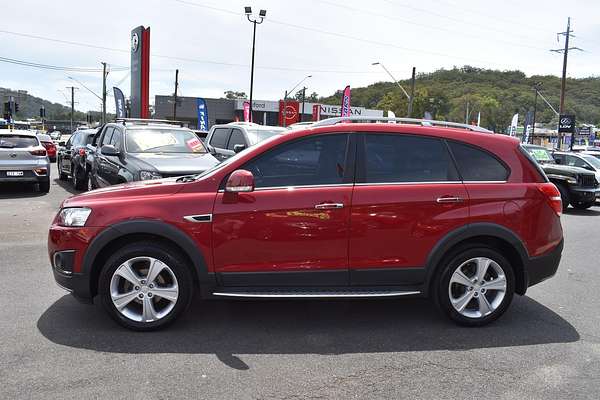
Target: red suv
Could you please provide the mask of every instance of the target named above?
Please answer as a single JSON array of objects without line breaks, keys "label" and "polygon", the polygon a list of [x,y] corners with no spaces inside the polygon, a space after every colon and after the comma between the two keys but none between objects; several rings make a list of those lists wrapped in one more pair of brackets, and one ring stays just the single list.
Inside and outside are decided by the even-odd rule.
[{"label": "red suv", "polygon": [[137,330],[153,330],[172,322],[186,309],[195,291],[203,298],[340,298],[430,296],[452,320],[464,325],[483,325],[497,318],[506,311],[515,293],[523,295],[528,287],[556,274],[563,246],[560,193],[513,137],[471,131],[468,127],[423,126],[416,124],[345,123],[340,119],[318,123],[312,128],[278,135],[245,150],[202,174],[119,185],[86,193],[65,200],[50,228],[48,245],[54,276],[58,284],[89,303],[97,295],[108,313],[123,326]]}]

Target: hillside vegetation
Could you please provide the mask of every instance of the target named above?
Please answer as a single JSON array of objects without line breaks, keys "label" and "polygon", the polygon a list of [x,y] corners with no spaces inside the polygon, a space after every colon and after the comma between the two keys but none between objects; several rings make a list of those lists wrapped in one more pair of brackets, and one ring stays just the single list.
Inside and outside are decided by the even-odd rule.
[{"label": "hillside vegetation", "polygon": [[[415,98],[412,117],[421,119],[426,111],[432,112],[433,118],[458,122],[465,122],[467,103],[469,104],[470,120],[476,120],[478,112],[481,112],[481,125],[496,131],[504,130],[509,124],[513,114],[519,111],[521,124],[526,112],[533,109],[535,93],[533,87],[535,83],[541,82],[541,92],[558,111],[560,92],[560,78],[555,76],[542,76],[536,75],[528,77],[521,71],[498,71],[465,66],[448,70],[443,69],[430,73],[417,75],[415,89]],[[600,77],[591,77],[580,79],[567,79],[565,112],[576,114],[577,123],[600,124]],[[379,82],[366,87],[352,88],[352,105],[394,111],[399,118],[407,115],[407,98],[393,82]],[[538,96],[537,111],[537,122],[556,124],[557,120],[553,111]],[[321,102],[329,104],[337,104],[341,102],[341,89],[332,96],[321,98]],[[409,92],[410,82],[405,80],[400,83]]]}]

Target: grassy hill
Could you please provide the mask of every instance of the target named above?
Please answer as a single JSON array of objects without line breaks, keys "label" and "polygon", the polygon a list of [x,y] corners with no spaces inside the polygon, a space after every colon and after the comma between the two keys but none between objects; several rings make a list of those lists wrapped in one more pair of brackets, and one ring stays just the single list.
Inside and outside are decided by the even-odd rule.
[{"label": "grassy hill", "polygon": [[[44,99],[6,88],[0,88],[0,99],[2,99],[2,103],[8,101],[8,96],[14,96],[19,104],[19,111],[14,119],[23,120],[27,118],[39,118],[39,111],[42,104],[45,108],[46,112],[46,118],[52,120],[65,120],[70,118],[71,108],[58,103],[53,103]],[[76,111],[74,114],[74,120],[86,120],[86,114],[82,112]]]},{"label": "grassy hill", "polygon": [[[431,112],[434,118],[464,123],[468,102],[470,113],[470,120],[476,120],[478,112],[481,112],[482,126],[498,131],[503,130],[509,125],[513,114],[519,111],[521,123],[527,110],[533,110],[535,93],[532,87],[538,82],[542,83],[541,92],[558,111],[560,92],[560,78],[555,76],[526,76],[523,72],[490,70],[466,66],[447,70],[443,69],[430,73],[417,75],[415,89],[415,99],[412,117],[422,118],[425,111]],[[567,79],[566,88],[565,111],[576,114],[577,123],[587,123],[600,124],[600,76],[580,79]],[[393,82],[379,82],[369,86],[352,89],[352,105],[394,111],[398,117],[407,115],[407,98]],[[537,121],[556,125],[557,119],[551,109],[538,96],[537,111]],[[337,91],[333,96],[321,98],[321,102],[331,104],[341,103],[341,91]],[[410,87],[409,81],[401,81],[402,86],[408,91]]]}]

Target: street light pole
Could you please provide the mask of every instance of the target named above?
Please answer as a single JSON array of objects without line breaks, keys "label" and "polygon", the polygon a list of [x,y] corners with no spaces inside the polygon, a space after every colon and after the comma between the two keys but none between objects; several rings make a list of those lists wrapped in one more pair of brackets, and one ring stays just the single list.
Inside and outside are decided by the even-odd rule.
[{"label": "street light pole", "polygon": [[266,17],[266,10],[260,9],[258,18],[255,18],[252,14],[251,7],[246,6],[245,9],[245,13],[248,20],[250,22],[253,24],[253,32],[252,49],[251,70],[250,93],[249,108],[249,112],[250,122],[253,122],[253,88],[254,72],[255,50],[256,25],[261,24]]},{"label": "street light pole", "polygon": [[284,98],[282,122],[283,127],[286,127],[286,116],[287,100],[288,94],[290,94],[299,86],[306,80],[312,77],[312,75],[308,75],[305,77],[296,84],[292,89],[288,90],[285,91]]},{"label": "street light pole", "polygon": [[[409,118],[412,111],[412,98],[402,86],[385,66],[380,62],[375,62],[371,64],[374,65],[378,65],[382,67],[387,74],[391,77],[393,81],[401,90],[407,98],[409,103],[407,113]],[[415,70],[413,67],[413,81],[412,85],[414,85],[414,76]]]}]

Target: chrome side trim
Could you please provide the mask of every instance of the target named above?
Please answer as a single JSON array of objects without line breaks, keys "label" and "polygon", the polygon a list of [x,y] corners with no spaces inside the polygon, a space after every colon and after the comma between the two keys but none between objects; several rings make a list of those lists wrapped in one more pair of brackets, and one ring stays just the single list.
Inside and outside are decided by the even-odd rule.
[{"label": "chrome side trim", "polygon": [[203,214],[199,215],[195,215],[185,216],[183,218],[188,221],[190,222],[197,223],[201,223],[212,222],[212,214]]},{"label": "chrome side trim", "polygon": [[250,293],[213,292],[212,294],[216,296],[250,298],[350,298],[373,297],[394,297],[410,295],[416,295],[422,293],[419,291],[396,291],[394,292],[368,293],[304,293],[306,294],[276,293],[271,294],[263,293]]},{"label": "chrome side trim", "polygon": [[504,184],[508,182],[505,180],[502,181],[464,181],[465,184]]},{"label": "chrome side trim", "polygon": [[436,184],[461,184],[464,182],[460,181],[432,181],[430,182],[385,182],[363,183],[357,183],[354,185],[359,186],[371,186],[392,185],[413,185]]}]

